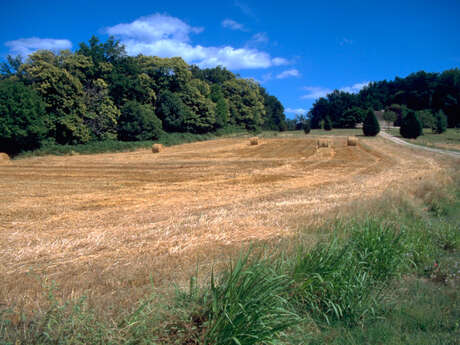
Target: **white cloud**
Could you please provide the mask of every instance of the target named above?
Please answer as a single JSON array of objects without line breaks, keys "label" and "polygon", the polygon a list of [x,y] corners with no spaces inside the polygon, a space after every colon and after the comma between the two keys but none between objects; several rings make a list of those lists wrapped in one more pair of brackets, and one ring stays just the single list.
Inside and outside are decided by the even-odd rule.
[{"label": "white cloud", "polygon": [[227,29],[235,30],[246,31],[246,30],[243,24],[241,24],[231,19],[226,19],[220,24],[225,28],[229,28]]},{"label": "white cloud", "polygon": [[5,45],[10,48],[11,54],[15,55],[19,55],[26,56],[32,53],[37,50],[43,49],[55,51],[58,51],[72,48],[72,44],[69,40],[65,39],[59,39],[41,38],[33,37],[31,38],[24,38],[16,40],[6,42]]},{"label": "white cloud", "polygon": [[333,91],[327,88],[312,86],[308,86],[303,88],[304,90],[308,91],[308,94],[302,96],[301,98],[304,99],[316,99],[321,97],[325,97],[327,94],[332,92]]},{"label": "white cloud", "polygon": [[369,85],[369,81],[364,81],[366,82],[357,83],[351,86],[347,86],[340,89],[340,91],[342,91],[350,93],[357,93],[363,88]]},{"label": "white cloud", "polygon": [[125,45],[128,55],[136,55],[140,54],[164,57],[172,57],[179,56],[189,63],[196,64],[201,67],[214,67],[221,64],[229,69],[244,69],[267,68],[274,66],[284,65],[288,64],[288,60],[278,57],[272,58],[269,53],[255,49],[247,48],[235,48],[230,46],[216,47],[206,47],[199,45],[194,45],[190,43],[190,33],[200,33],[203,29],[190,26],[179,19],[165,15],[157,14],[140,18],[131,23],[125,24],[119,24],[112,27],[106,28],[106,32],[117,37],[121,38],[121,42]]},{"label": "white cloud", "polygon": [[286,70],[280,73],[275,77],[278,79],[284,79],[290,77],[299,77],[300,75],[299,71],[296,69],[292,69],[290,70]]},{"label": "white cloud", "polygon": [[154,14],[149,16],[141,17],[130,23],[123,23],[110,27],[106,28],[106,32],[110,35],[118,36],[127,39],[134,39],[137,41],[146,42],[150,42],[165,39],[177,40],[183,42],[187,42],[190,40],[189,35],[191,33],[199,33],[203,31],[203,28],[199,27],[192,27],[181,20],[177,18],[166,15],[158,14]]},{"label": "white cloud", "polygon": [[295,108],[297,109],[290,108],[286,108],[285,111],[286,113],[299,114],[303,114],[307,113],[307,110],[302,108]]}]

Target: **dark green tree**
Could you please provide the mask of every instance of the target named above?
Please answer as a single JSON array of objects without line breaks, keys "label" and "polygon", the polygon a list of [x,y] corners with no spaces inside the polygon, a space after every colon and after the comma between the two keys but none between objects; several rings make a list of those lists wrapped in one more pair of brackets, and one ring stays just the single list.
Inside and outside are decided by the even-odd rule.
[{"label": "dark green tree", "polygon": [[118,122],[118,139],[125,141],[154,140],[159,138],[163,132],[161,121],[154,113],[152,106],[147,105],[143,105],[135,101],[128,101],[121,110],[121,115]]},{"label": "dark green tree", "polygon": [[325,120],[324,118],[324,130],[328,131],[332,130],[332,122],[330,117],[329,116],[326,116]]},{"label": "dark green tree", "polygon": [[0,152],[5,152],[11,155],[14,155],[24,150],[30,150],[39,147],[40,143],[47,131],[44,120],[46,115],[44,103],[35,91],[21,83],[8,80],[0,81]]},{"label": "dark green tree", "polygon": [[339,124],[340,128],[355,128],[356,124],[361,122],[364,120],[365,112],[363,109],[357,107],[353,107],[353,108],[347,110],[343,113],[343,117],[339,120]]},{"label": "dark green tree", "polygon": [[403,118],[402,123],[400,129],[400,133],[402,137],[406,138],[415,139],[419,136],[422,135],[422,125],[420,121],[417,117],[415,112],[413,110],[409,110],[406,116]]},{"label": "dark green tree", "polygon": [[367,113],[366,117],[363,123],[363,134],[366,136],[376,136],[380,131],[380,126],[378,121],[373,110],[369,109]]},{"label": "dark green tree", "polygon": [[434,132],[438,134],[440,134],[446,131],[447,127],[447,118],[443,111],[441,109],[440,111],[436,113],[434,122],[433,131]]},{"label": "dark green tree", "polygon": [[163,90],[160,94],[157,100],[156,111],[157,116],[162,120],[164,129],[169,132],[185,132],[186,130],[184,123],[188,116],[189,110],[183,103],[179,95],[168,90]]}]

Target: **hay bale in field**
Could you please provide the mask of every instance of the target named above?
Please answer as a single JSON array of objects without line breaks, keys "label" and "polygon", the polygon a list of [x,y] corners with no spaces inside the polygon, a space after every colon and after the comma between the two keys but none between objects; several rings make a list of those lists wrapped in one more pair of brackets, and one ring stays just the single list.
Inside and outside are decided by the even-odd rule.
[{"label": "hay bale in field", "polygon": [[357,146],[358,142],[358,138],[354,136],[348,136],[347,139],[347,145],[350,146]]},{"label": "hay bale in field", "polygon": [[259,141],[258,143],[258,137],[253,137],[249,139],[250,143],[250,145],[258,145]]},{"label": "hay bale in field", "polygon": [[3,164],[9,164],[10,162],[10,156],[9,158],[8,154],[4,153],[0,153],[0,165]]},{"label": "hay bale in field", "polygon": [[162,151],[163,149],[163,145],[161,144],[153,144],[152,147],[152,152],[154,153],[158,153]]},{"label": "hay bale in field", "polygon": [[325,148],[333,146],[331,144],[331,140],[327,139],[326,139],[321,138],[317,140],[317,148],[321,148],[325,147]]}]

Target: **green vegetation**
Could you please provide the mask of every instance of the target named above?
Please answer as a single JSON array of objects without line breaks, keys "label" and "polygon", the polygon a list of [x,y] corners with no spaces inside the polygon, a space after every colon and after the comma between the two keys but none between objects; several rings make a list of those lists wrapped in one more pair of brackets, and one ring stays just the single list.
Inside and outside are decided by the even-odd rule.
[{"label": "green vegetation", "polygon": [[10,81],[6,81],[0,84],[0,133],[2,133],[0,140],[0,146],[4,151],[15,154],[23,150],[29,150],[37,148],[45,134],[44,126],[45,116],[45,105],[37,94],[31,89],[20,83],[15,83]]},{"label": "green vegetation", "polygon": [[400,129],[400,133],[402,137],[411,139],[415,139],[421,135],[423,134],[423,129],[422,124],[420,120],[414,111],[409,111],[407,115],[402,119],[402,121]]},{"label": "green vegetation", "polygon": [[309,134],[311,130],[310,121],[305,121],[303,124],[303,130],[305,134]]},{"label": "green vegetation", "polygon": [[139,55],[135,57],[128,56],[120,43],[112,38],[103,43],[93,36],[87,44],[81,43],[79,49],[74,52],[66,50],[57,54],[51,51],[40,50],[33,53],[24,61],[19,57],[8,57],[0,67],[0,98],[2,105],[0,109],[0,152],[16,155],[22,151],[53,145],[77,145],[110,140],[132,141],[153,140],[159,138],[163,131],[205,134],[236,127],[250,131],[287,129],[283,106],[276,97],[269,95],[267,91],[254,81],[241,78],[222,67],[201,70],[196,66],[190,66],[180,58],[160,58]]},{"label": "green vegetation", "polygon": [[[387,196],[355,210],[352,217],[337,217],[314,229],[305,229],[293,243],[288,240],[283,244],[270,247],[253,246],[247,254],[232,262],[218,274],[211,274],[209,280],[192,276],[189,287],[178,288],[170,300],[153,294],[128,311],[119,311],[117,318],[109,320],[97,315],[85,298],[65,303],[55,299],[55,287],[49,286],[45,289],[50,305],[32,315],[25,313],[19,316],[12,310],[0,310],[0,344],[127,344],[369,344],[454,344],[458,341],[459,323],[458,269],[460,244],[459,222],[460,194],[459,183],[441,186],[427,181],[415,192],[415,198]],[[323,236],[312,247],[309,240],[312,231]]]},{"label": "green vegetation", "polygon": [[434,121],[432,128],[434,133],[441,134],[445,132],[447,128],[447,119],[445,115],[441,109],[436,115]]},{"label": "green vegetation", "polygon": [[372,82],[358,93],[354,94],[336,90],[324,97],[319,98],[314,104],[308,115],[311,120],[311,128],[320,128],[320,124],[328,115],[331,119],[334,128],[347,128],[361,122],[358,116],[352,118],[348,111],[355,108],[380,110],[384,109],[392,111],[399,115],[394,125],[399,126],[405,107],[417,111],[425,111],[424,115],[435,114],[442,110],[447,117],[447,124],[449,128],[460,127],[460,69],[456,68],[439,73],[428,73],[420,71],[403,78],[396,77],[394,81],[386,81]]},{"label": "green vegetation", "polygon": [[[433,147],[437,147],[445,149],[454,150],[460,151],[460,128],[448,129],[441,134],[438,134],[433,130],[428,129],[424,131],[424,135],[420,136],[416,139],[411,140],[411,143],[424,146]],[[397,137],[401,137],[398,129],[390,129],[389,133]]]},{"label": "green vegetation", "polygon": [[380,131],[380,126],[374,113],[374,111],[370,110],[369,110],[363,123],[363,134],[366,136],[376,136]]}]

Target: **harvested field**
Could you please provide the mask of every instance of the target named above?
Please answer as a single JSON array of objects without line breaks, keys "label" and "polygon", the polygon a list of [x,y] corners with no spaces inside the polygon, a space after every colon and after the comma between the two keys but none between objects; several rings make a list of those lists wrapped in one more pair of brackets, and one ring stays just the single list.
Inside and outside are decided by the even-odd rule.
[{"label": "harvested field", "polygon": [[298,227],[307,223],[323,212],[357,199],[363,200],[380,195],[390,187],[395,188],[438,173],[442,168],[439,162],[428,154],[415,155],[412,151],[387,142],[380,138],[361,139],[359,146],[347,147],[347,137],[333,138],[333,148],[316,149],[316,139],[265,139],[258,145],[249,145],[247,139],[224,139],[170,147],[166,154],[153,155],[149,149],[127,153],[38,157],[12,161],[10,165],[0,166],[0,276],[0,304],[34,304],[41,289],[37,276],[56,281],[66,296],[77,296],[84,292],[95,298],[135,298],[137,289],[142,290],[153,281],[156,286],[184,276],[194,269],[197,261],[210,263],[228,248],[237,248],[250,241],[272,240],[294,234]]}]

